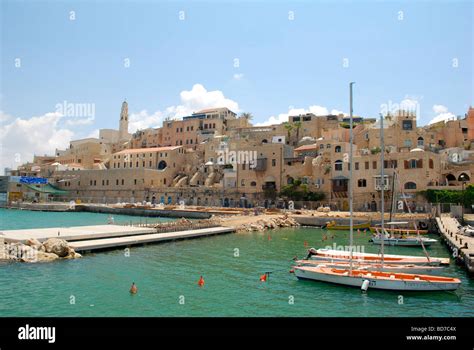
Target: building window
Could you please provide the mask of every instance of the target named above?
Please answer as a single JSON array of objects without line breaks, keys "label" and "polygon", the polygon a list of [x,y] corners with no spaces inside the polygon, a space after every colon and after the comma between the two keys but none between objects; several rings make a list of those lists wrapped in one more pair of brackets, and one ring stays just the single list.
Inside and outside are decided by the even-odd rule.
[{"label": "building window", "polygon": [[343,169],[343,162],[341,160],[337,160],[336,162],[335,160],[335,171],[342,171]]},{"label": "building window", "polygon": [[432,169],[434,168],[434,164],[433,159],[429,159],[429,168]]},{"label": "building window", "polygon": [[243,178],[241,181],[241,186],[244,187],[245,185],[245,181]]},{"label": "building window", "polygon": [[369,170],[369,163],[367,160],[365,163],[365,170]]},{"label": "building window", "polygon": [[341,151],[341,145],[340,147],[339,145],[335,147],[335,151],[336,153],[340,153]]},{"label": "building window", "polygon": [[358,187],[367,187],[367,183],[366,179],[359,179],[358,182]]},{"label": "building window", "polygon": [[121,184],[124,185],[124,179],[122,179]]},{"label": "building window", "polygon": [[412,182],[407,182],[406,184],[405,182],[404,188],[408,190],[415,190],[417,186],[416,187],[416,183]]},{"label": "building window", "polygon": [[355,162],[355,170],[359,170],[359,162]]},{"label": "building window", "polygon": [[406,147],[410,147],[412,146],[412,142],[411,139],[406,139],[404,142],[404,146]]},{"label": "building window", "polygon": [[412,169],[421,168],[423,167],[422,162],[422,160],[410,159],[412,160],[409,160],[405,161],[405,169]]},{"label": "building window", "polygon": [[424,146],[424,141],[423,137],[419,137],[417,140],[417,146],[421,146],[420,147]]},{"label": "building window", "polygon": [[250,184],[250,186],[255,187],[256,186],[256,182],[254,181],[253,180]]},{"label": "building window", "polygon": [[276,166],[276,159],[272,159],[272,165],[273,167]]},{"label": "building window", "polygon": [[413,124],[411,120],[405,120],[402,122],[402,126],[403,130],[407,130],[408,131],[413,129]]},{"label": "building window", "polygon": [[372,167],[373,169],[377,169],[377,162],[375,161],[372,162]]}]

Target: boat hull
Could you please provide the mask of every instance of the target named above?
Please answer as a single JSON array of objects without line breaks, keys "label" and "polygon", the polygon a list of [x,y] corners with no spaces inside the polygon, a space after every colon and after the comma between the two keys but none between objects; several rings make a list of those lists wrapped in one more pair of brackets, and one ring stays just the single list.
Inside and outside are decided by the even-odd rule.
[{"label": "boat hull", "polygon": [[[366,271],[378,271],[400,273],[423,274],[437,274],[442,271],[443,271],[443,267],[435,266],[421,265],[401,264],[397,265],[383,264],[385,265],[377,264],[369,264],[363,263],[361,264],[353,260],[353,268],[356,269]],[[331,268],[348,269],[350,268],[350,261],[338,262],[325,260],[305,260],[301,261],[295,261],[301,266],[323,266]]]},{"label": "boat hull", "polygon": [[[384,263],[405,264],[418,264],[435,266],[440,265],[449,265],[450,258],[443,258],[429,257],[431,258],[424,257],[384,254]],[[312,255],[310,259],[317,259],[322,260],[322,258],[329,259],[337,259],[350,260],[350,253],[346,251],[327,249],[316,249],[316,255]],[[370,263],[381,263],[381,255],[378,254],[353,252],[353,260]]]},{"label": "boat hull", "polygon": [[[418,239],[396,238],[387,238],[385,239],[384,240],[384,245],[395,246],[418,247],[422,247],[422,241],[424,246],[429,246],[432,244],[437,242],[436,240],[432,239]],[[383,244],[382,243],[382,239],[375,237],[373,237],[370,241],[374,244],[379,245]]]},{"label": "boat hull", "polygon": [[[428,234],[428,230],[424,230],[406,229],[394,229],[385,227],[384,229],[389,233],[396,234]],[[377,233],[377,229],[381,229],[376,227],[375,227],[371,227],[369,228],[372,233]]]},{"label": "boat hull", "polygon": [[295,267],[294,270],[295,276],[299,279],[318,281],[356,287],[361,287],[365,280],[369,280],[369,289],[393,290],[398,291],[446,291],[455,290],[460,286],[460,281],[442,283],[410,280],[396,279],[381,279],[372,277],[365,275],[345,275],[328,273],[322,269],[314,269],[314,271],[300,267]]},{"label": "boat hull", "polygon": [[[326,225],[326,229],[331,230],[350,230],[350,226],[348,225],[338,225],[334,223],[331,222]],[[363,223],[361,224],[357,224],[353,225],[353,229],[355,230],[359,229],[369,229],[370,227],[370,223]]]}]

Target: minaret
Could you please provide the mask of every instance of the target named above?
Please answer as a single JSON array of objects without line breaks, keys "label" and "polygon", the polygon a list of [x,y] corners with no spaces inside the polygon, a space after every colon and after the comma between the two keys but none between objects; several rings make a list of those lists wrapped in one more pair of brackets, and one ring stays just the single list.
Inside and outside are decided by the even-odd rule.
[{"label": "minaret", "polygon": [[128,130],[128,105],[126,101],[123,101],[120,115],[119,134],[119,139],[121,140],[128,139],[129,135]]}]

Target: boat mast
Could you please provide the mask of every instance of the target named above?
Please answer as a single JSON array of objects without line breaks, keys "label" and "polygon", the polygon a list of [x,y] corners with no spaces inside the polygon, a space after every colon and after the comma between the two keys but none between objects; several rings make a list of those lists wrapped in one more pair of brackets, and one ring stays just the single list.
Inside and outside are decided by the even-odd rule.
[{"label": "boat mast", "polygon": [[385,183],[384,178],[384,154],[385,150],[384,143],[384,135],[383,124],[384,118],[382,114],[380,114],[380,129],[381,151],[381,206],[381,266],[383,269],[384,257],[384,243],[385,239],[384,218],[384,187]]},{"label": "boat mast", "polygon": [[350,275],[352,275],[353,265],[353,85],[356,83],[351,81],[350,86],[350,129],[349,162],[349,197],[350,219],[350,245],[349,243],[350,251]]}]

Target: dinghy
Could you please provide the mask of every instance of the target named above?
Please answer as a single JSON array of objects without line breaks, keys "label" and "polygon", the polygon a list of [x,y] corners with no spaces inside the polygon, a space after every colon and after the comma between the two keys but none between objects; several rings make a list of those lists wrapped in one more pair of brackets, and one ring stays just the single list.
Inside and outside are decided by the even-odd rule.
[{"label": "dinghy", "polygon": [[456,278],[426,275],[370,271],[355,270],[341,269],[319,266],[294,266],[294,275],[299,279],[313,280],[363,288],[403,291],[449,291],[456,290],[462,282]]},{"label": "dinghy", "polygon": [[[354,262],[353,267],[355,269],[365,271],[372,271],[395,272],[402,273],[423,274],[432,273],[436,274],[442,271],[444,267],[437,266],[406,264],[393,264],[365,263]],[[323,266],[331,268],[346,269],[350,269],[350,262],[346,261],[324,260],[297,260],[296,262],[298,266]]]}]

